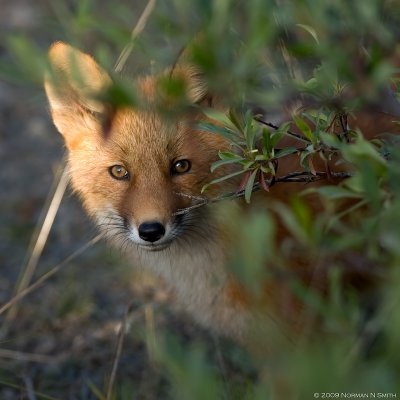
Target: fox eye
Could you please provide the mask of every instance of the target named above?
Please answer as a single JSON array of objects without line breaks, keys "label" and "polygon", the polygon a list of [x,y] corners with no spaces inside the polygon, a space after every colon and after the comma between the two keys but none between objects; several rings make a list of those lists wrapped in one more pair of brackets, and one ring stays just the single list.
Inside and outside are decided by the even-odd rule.
[{"label": "fox eye", "polygon": [[179,160],[175,162],[172,166],[172,174],[181,174],[185,173],[189,171],[191,167],[191,164],[189,160],[183,159],[184,160]]},{"label": "fox eye", "polygon": [[109,172],[111,176],[115,179],[120,180],[128,180],[129,178],[129,174],[125,167],[124,167],[121,165],[114,165],[109,168]]}]

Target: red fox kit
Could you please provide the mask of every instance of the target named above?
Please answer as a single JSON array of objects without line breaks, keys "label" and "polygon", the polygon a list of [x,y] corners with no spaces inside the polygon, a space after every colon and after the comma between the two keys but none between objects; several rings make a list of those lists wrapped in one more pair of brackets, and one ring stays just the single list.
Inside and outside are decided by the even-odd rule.
[{"label": "red fox kit", "polygon": [[[94,96],[111,84],[111,77],[88,55],[80,52],[59,41],[50,48],[49,56],[57,79],[47,77],[45,85],[54,124],[64,137],[68,151],[68,163],[73,188],[81,197],[86,209],[109,239],[118,246],[124,245],[134,262],[148,268],[161,277],[175,290],[177,297],[198,322],[220,333],[245,341],[253,319],[250,301],[225,266],[229,236],[224,229],[224,222],[211,206],[200,207],[179,213],[183,209],[190,207],[199,196],[204,185],[216,177],[210,173],[210,164],[218,159],[218,151],[227,149],[229,145],[224,138],[196,129],[192,122],[202,118],[201,113],[191,112],[175,119],[163,117],[151,104],[157,100],[157,77],[147,76],[136,80],[138,91],[148,104],[142,108],[124,107],[115,110],[106,133],[100,115],[107,112],[106,107]],[[193,68],[178,65],[172,73],[179,74],[186,83],[187,99],[194,103],[204,99],[207,89]],[[288,196],[288,190],[295,191],[300,189],[294,185],[289,187],[278,186],[271,188],[270,196],[283,198]],[[228,190],[223,184],[212,186],[208,196]],[[278,286],[269,290],[269,298],[279,297],[283,288]]]}]

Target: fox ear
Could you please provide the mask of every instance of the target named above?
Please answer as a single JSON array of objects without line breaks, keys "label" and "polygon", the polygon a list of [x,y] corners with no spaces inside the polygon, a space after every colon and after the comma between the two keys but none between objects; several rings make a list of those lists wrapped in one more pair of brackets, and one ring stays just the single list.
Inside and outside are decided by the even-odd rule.
[{"label": "fox ear", "polygon": [[180,63],[173,68],[172,76],[179,79],[183,80],[185,84],[186,90],[186,94],[187,98],[191,103],[196,104],[201,102],[208,97],[208,87],[203,75],[199,68],[193,65],[184,63]]},{"label": "fox ear", "polygon": [[62,42],[56,42],[51,47],[49,51],[49,58],[51,67],[51,71],[45,75],[45,88],[49,103],[53,120],[57,128],[64,136],[68,146],[79,135],[83,134],[85,130],[98,130],[99,124],[94,115],[105,112],[105,106],[98,99],[99,94],[105,90],[111,83],[111,79],[107,73],[100,68],[93,58]]}]

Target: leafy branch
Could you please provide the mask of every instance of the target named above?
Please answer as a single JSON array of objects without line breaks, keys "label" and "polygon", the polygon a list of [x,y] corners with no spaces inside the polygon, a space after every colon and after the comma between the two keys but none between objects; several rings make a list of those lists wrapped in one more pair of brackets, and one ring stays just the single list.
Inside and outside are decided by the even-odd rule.
[{"label": "leafy branch", "polygon": [[[237,191],[209,201],[213,202],[228,198],[234,198],[244,196],[246,201],[250,202],[251,196],[254,191],[261,189],[268,191],[270,187],[276,183],[299,182],[307,183],[322,179],[342,179],[350,177],[350,173],[332,172],[329,166],[329,161],[339,154],[339,149],[344,137],[348,143],[351,132],[348,128],[346,117],[323,110],[313,111],[293,116],[293,121],[284,123],[280,127],[264,120],[259,116],[253,116],[250,110],[242,114],[230,109],[228,114],[212,109],[204,109],[204,113],[211,122],[199,122],[199,128],[206,131],[223,136],[229,142],[231,150],[219,152],[219,160],[211,164],[211,172],[224,166],[227,173],[211,181],[203,187],[202,193],[210,186],[242,175]],[[299,166],[304,170],[279,176],[278,171],[280,163],[290,156],[298,156]],[[301,142],[301,145],[279,147],[278,145],[286,135],[296,142]],[[313,159],[314,155],[320,157],[325,166],[325,171],[316,171]],[[289,128],[295,124],[299,133],[294,132]],[[341,130],[335,133],[336,125]]]},{"label": "leafy branch", "polygon": [[[286,175],[269,180],[266,180],[265,184],[270,187],[278,183],[309,183],[328,178],[330,176],[336,179],[345,179],[353,176],[349,173],[345,172],[330,172],[330,175],[326,172],[315,172],[315,174],[304,171],[300,171],[296,172],[293,172]],[[195,196],[196,203],[186,208],[180,209],[174,213],[175,216],[185,214],[193,210],[204,206],[222,201],[238,199],[245,196],[245,188],[235,192],[231,192],[223,195],[211,198],[208,198],[204,196]],[[252,187],[252,192],[256,192],[263,189],[263,183],[257,182]],[[180,193],[178,191],[177,195],[187,196],[186,194]]]}]

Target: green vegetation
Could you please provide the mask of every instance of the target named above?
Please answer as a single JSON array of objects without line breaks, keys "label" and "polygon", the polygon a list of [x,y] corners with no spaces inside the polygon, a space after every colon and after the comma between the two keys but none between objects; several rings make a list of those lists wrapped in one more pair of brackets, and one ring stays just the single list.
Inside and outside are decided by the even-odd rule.
[{"label": "green vegetation", "polygon": [[[181,49],[190,47],[189,58],[203,73],[210,92],[232,106],[228,114],[209,108],[204,109],[204,114],[219,124],[202,122],[200,128],[228,138],[232,144],[232,152],[221,152],[211,170],[233,165],[236,172],[205,185],[204,190],[221,180],[239,176],[238,192],[228,193],[217,203],[227,205],[230,197],[242,196],[251,204],[257,190],[271,190],[272,186],[305,182],[304,189],[284,203],[270,200],[267,210],[235,216],[238,244],[232,251],[230,266],[246,287],[256,291],[260,278],[275,280],[274,273],[269,278],[261,266],[267,263],[271,270],[288,271],[295,253],[305,264],[314,263],[317,274],[327,274],[329,283],[325,297],[309,291],[305,285],[289,275],[287,282],[295,296],[306,304],[309,322],[294,342],[271,332],[269,356],[262,359],[248,355],[231,343],[207,343],[203,335],[194,343],[188,343],[163,329],[154,328],[149,317],[143,332],[130,333],[146,343],[151,372],[143,375],[156,383],[147,391],[122,373],[127,363],[119,366],[112,386],[108,376],[103,376],[104,386],[87,379],[89,391],[71,398],[92,399],[170,398],[175,399],[313,399],[316,392],[322,398],[350,398],[351,394],[400,394],[400,289],[400,152],[397,121],[400,117],[399,67],[400,63],[400,3],[392,0],[322,1],[296,0],[179,0],[159,1],[149,16],[144,30],[131,41],[131,31],[145,5],[91,0],[69,2],[57,1],[50,7],[59,20],[56,25],[49,19],[42,29],[44,36],[64,40],[93,55],[107,70],[112,71],[119,55],[130,42],[132,53],[105,98],[116,106],[139,101],[133,88],[124,85],[125,78],[136,73],[162,71],[176,61]],[[46,46],[22,34],[6,37],[6,46],[10,59],[0,65],[0,77],[15,83],[40,86],[46,63]],[[90,292],[78,298],[80,287],[72,288],[72,277],[66,276],[68,290],[58,299],[54,319],[72,313],[88,319],[96,302]],[[340,282],[355,275],[364,279],[355,283],[372,288],[363,297]],[[315,216],[306,198],[312,192],[321,198],[322,210]],[[160,83],[167,94],[176,98],[183,92],[179,83]],[[297,160],[296,169],[283,175],[279,174],[280,167],[289,157]],[[277,220],[290,232],[290,236],[282,242],[272,240],[277,236]],[[36,393],[37,398],[64,398],[61,392],[50,390],[49,395]],[[305,183],[327,178],[327,184],[310,190]],[[0,378],[14,386],[12,372],[0,374]],[[329,165],[336,167],[345,164],[351,167],[344,172],[331,171]],[[288,137],[293,141],[290,145],[282,145]],[[191,42],[200,31],[202,39]],[[333,186],[340,178],[348,178]],[[316,324],[319,333],[312,332]]]}]

